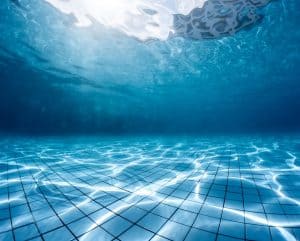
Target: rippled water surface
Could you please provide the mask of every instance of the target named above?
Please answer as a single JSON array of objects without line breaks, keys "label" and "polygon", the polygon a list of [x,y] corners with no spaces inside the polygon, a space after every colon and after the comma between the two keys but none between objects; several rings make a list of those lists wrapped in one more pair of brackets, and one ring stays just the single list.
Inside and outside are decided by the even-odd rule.
[{"label": "rippled water surface", "polygon": [[122,240],[126,241],[143,240],[271,240],[300,240],[300,187],[299,183],[300,169],[300,139],[296,137],[264,137],[251,137],[169,138],[142,137],[112,138],[42,138],[38,139],[20,138],[2,138],[0,145],[0,240]]},{"label": "rippled water surface", "polygon": [[299,26],[300,12],[300,1],[296,0],[166,0],[114,0],[88,1],[38,0],[2,0],[0,7],[0,108],[0,130],[17,132],[61,134],[66,132],[77,133],[127,132],[186,133],[230,131],[300,130],[300,86],[299,82],[300,70],[300,30]]},{"label": "rippled water surface", "polygon": [[126,241],[203,241],[250,240],[263,241],[300,240],[300,139],[298,134],[300,129],[300,0],[0,0],[0,241],[63,241],[78,240],[103,241],[107,240]]}]

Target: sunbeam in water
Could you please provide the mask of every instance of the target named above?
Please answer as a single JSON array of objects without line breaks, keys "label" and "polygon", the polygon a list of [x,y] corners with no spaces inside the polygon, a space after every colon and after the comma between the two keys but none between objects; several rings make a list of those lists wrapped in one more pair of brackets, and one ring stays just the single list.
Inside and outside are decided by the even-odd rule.
[{"label": "sunbeam in water", "polygon": [[95,1],[91,0],[86,1],[74,0],[76,1],[45,0],[63,13],[67,14],[71,14],[75,17],[77,26],[82,27],[90,26],[95,20],[107,27],[116,29],[130,36],[135,37],[140,40],[156,39],[165,40],[171,35],[188,37],[196,39],[210,38],[214,38],[234,33],[247,25],[252,24],[258,20],[257,9],[267,4],[271,0],[259,0],[255,1],[245,0],[232,1],[216,0],[213,1],[201,0],[113,0]]},{"label": "sunbeam in water", "polygon": [[1,0],[0,9],[0,241],[263,241],[300,240],[300,95],[300,0]]}]

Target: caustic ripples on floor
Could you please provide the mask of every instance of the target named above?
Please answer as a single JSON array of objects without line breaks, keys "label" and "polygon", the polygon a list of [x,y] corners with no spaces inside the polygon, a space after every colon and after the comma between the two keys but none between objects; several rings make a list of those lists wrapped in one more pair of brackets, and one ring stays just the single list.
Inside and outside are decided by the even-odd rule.
[{"label": "caustic ripples on floor", "polygon": [[86,240],[122,240],[127,241],[142,240],[272,240],[300,240],[300,232],[300,138],[255,138],[251,137],[235,138],[155,138],[151,138],[113,138],[81,140],[63,139],[47,139],[3,138],[0,145],[0,240],[44,240],[49,241]]}]

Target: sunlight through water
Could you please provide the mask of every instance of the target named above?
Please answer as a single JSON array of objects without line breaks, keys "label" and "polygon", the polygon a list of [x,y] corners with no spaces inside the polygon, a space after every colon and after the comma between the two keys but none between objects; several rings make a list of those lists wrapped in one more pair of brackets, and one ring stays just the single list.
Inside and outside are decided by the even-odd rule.
[{"label": "sunlight through water", "polygon": [[[61,139],[9,139],[1,141],[1,180],[0,187],[1,193],[0,210],[2,214],[0,222],[0,237],[8,237],[13,233],[16,240],[20,240],[21,230],[25,240],[36,237],[55,237],[55,233],[63,235],[64,239],[89,240],[112,240],[116,238],[120,240],[198,240],[202,237],[206,240],[226,239],[231,240],[261,240],[257,234],[258,230],[264,236],[264,240],[299,240],[300,209],[299,168],[300,140],[296,138],[275,138],[266,136],[262,138],[238,138],[218,137],[208,139],[182,138],[177,143],[175,138],[118,138],[113,141],[109,138]],[[32,227],[30,232],[25,229],[29,223]]]},{"label": "sunlight through water", "polygon": [[[216,37],[227,32],[233,33],[243,27],[256,21],[258,16],[256,14],[256,8],[265,5],[270,0],[261,0],[251,1],[247,0],[233,1],[224,1],[220,0],[216,1],[198,0],[107,0],[97,1],[89,0],[85,1],[75,0],[71,1],[53,0],[45,0],[62,12],[66,14],[73,14],[76,19],[76,25],[80,27],[89,26],[95,21],[97,21],[105,26],[117,29],[140,40],[156,39],[165,40],[172,34],[178,34],[195,38]],[[203,35],[206,32],[211,35]]]}]

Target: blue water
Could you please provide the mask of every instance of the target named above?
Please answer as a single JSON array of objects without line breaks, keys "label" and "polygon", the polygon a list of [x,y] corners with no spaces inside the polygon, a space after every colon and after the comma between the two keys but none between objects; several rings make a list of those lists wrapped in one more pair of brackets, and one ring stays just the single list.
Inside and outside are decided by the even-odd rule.
[{"label": "blue water", "polygon": [[45,241],[92,240],[139,241],[154,240],[173,241],[268,240],[300,240],[300,80],[300,2],[296,0],[136,0],[71,0],[2,0],[0,6],[0,241],[19,241],[40,240]]},{"label": "blue water", "polygon": [[30,0],[15,1],[3,0],[0,9],[0,79],[0,97],[1,129],[5,131],[48,134],[77,133],[133,133],[186,133],[221,132],[292,131],[299,130],[300,116],[300,87],[299,78],[300,74],[299,35],[300,3],[296,0],[283,0],[273,1],[257,10],[261,18],[254,23],[229,36],[198,40],[179,37],[171,37],[167,40],[141,41],[96,22],[89,27],[79,28],[74,23],[74,17],[64,14],[43,0]]},{"label": "blue water", "polygon": [[300,191],[299,184],[300,168],[299,164],[300,146],[300,138],[293,136],[266,136],[262,138],[255,136],[240,136],[236,138],[225,136],[204,138],[178,137],[84,138],[8,138],[1,141],[0,228],[0,240],[129,240],[196,240],[300,240]]}]

